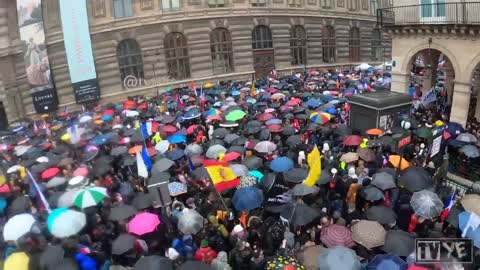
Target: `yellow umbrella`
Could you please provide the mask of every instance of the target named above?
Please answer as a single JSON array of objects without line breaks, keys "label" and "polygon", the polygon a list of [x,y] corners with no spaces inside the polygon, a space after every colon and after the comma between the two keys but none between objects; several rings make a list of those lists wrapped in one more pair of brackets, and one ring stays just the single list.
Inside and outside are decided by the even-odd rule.
[{"label": "yellow umbrella", "polygon": [[70,140],[71,138],[70,134],[66,133],[61,136],[61,140],[66,141]]},{"label": "yellow umbrella", "polygon": [[434,123],[436,127],[439,127],[444,125],[444,122],[440,120],[436,120],[438,121],[434,121],[436,122]]},{"label": "yellow umbrella", "polygon": [[7,258],[4,265],[4,269],[8,270],[12,269],[13,270],[28,270],[29,265],[29,261],[30,259],[26,253],[22,252],[14,252]]},{"label": "yellow umbrella", "polygon": [[204,88],[212,88],[213,86],[213,84],[209,82],[208,82],[204,84]]}]

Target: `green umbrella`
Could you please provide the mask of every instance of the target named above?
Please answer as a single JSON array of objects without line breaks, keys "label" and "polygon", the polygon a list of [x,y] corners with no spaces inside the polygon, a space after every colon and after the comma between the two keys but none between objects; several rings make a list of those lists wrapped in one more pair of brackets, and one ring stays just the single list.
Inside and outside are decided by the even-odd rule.
[{"label": "green umbrella", "polygon": [[244,111],[238,110],[234,110],[227,114],[225,118],[226,121],[237,121],[241,119],[246,116],[246,113]]},{"label": "green umbrella", "polygon": [[87,187],[87,188],[80,190],[75,197],[73,204],[77,207],[81,209],[97,205],[100,202],[107,197],[107,193],[106,188],[98,187]]},{"label": "green umbrella", "polygon": [[424,127],[420,127],[413,133],[419,137],[426,139],[432,139],[433,135],[432,130],[430,128]]}]

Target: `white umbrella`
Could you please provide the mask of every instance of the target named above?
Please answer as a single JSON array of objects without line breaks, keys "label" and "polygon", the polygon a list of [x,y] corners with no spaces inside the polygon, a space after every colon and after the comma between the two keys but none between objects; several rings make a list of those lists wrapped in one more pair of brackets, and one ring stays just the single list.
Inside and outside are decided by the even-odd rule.
[{"label": "white umbrella", "polygon": [[7,170],[7,173],[12,173],[17,172],[23,167],[20,165],[15,165],[11,167]]},{"label": "white umbrella", "polygon": [[206,155],[208,158],[215,159],[219,157],[220,153],[226,154],[227,149],[221,145],[216,144],[218,145],[214,145],[210,147],[209,147],[206,153]]},{"label": "white umbrella", "polygon": [[372,67],[372,66],[366,63],[363,63],[360,65],[356,67],[362,71],[368,70],[368,69]]},{"label": "white umbrella", "polygon": [[73,202],[74,205],[82,209],[93,206],[97,206],[96,205],[107,197],[107,189],[102,187],[89,186],[81,190],[77,193]]},{"label": "white umbrella", "polygon": [[73,202],[77,194],[80,190],[81,189],[71,189],[73,190],[69,190],[62,194],[59,198],[57,204],[58,207],[63,207],[67,208],[73,206]]},{"label": "white umbrella", "polygon": [[179,230],[184,234],[195,234],[199,232],[203,227],[203,218],[199,213],[194,210],[186,208],[182,212],[179,217],[178,225],[177,225]]},{"label": "white umbrella", "polygon": [[412,207],[416,214],[423,217],[428,219],[436,217],[441,215],[443,208],[444,204],[443,203],[436,194],[430,191],[426,190],[422,190],[414,193],[411,199],[410,203]]},{"label": "white umbrella", "polygon": [[32,146],[23,145],[19,145],[14,148],[15,154],[16,156],[20,156],[26,153],[26,151]]},{"label": "white umbrella", "polygon": [[80,124],[81,123],[86,123],[91,121],[92,119],[92,117],[88,115],[85,115],[83,116],[79,119]]},{"label": "white umbrella", "polygon": [[73,188],[73,189],[85,186],[87,183],[87,181],[88,179],[84,177],[79,175],[80,176],[76,176],[70,179],[68,182],[69,187]]},{"label": "white umbrella", "polygon": [[52,211],[49,215],[47,220],[48,228],[49,232],[56,237],[63,238],[75,235],[86,225],[86,217],[84,213],[67,209],[68,208],[59,208]]},{"label": "white umbrella", "polygon": [[168,151],[170,144],[168,141],[169,140],[163,140],[159,142],[155,145],[155,149],[161,153],[163,154]]},{"label": "white umbrella", "polygon": [[189,157],[194,156],[202,154],[203,150],[203,149],[200,145],[196,144],[190,144],[185,148],[184,153]]},{"label": "white umbrella", "polygon": [[126,112],[126,117],[135,117],[139,115],[139,112],[135,111],[132,111],[130,110]]},{"label": "white umbrella", "polygon": [[66,183],[66,179],[63,177],[58,177],[58,176],[49,180],[47,184],[46,185],[47,188],[53,188],[62,185]]},{"label": "white umbrella", "polygon": [[42,156],[36,159],[36,161],[40,163],[45,163],[49,162],[49,158],[45,156]]},{"label": "white umbrella", "polygon": [[25,234],[29,233],[32,227],[36,221],[34,217],[30,214],[19,214],[14,216],[8,220],[4,227],[3,231],[3,235],[4,241],[16,241]]},{"label": "white umbrella", "polygon": [[270,141],[264,141],[257,143],[254,148],[254,150],[260,153],[268,153],[273,152],[277,149],[277,145]]},{"label": "white umbrella", "polygon": [[245,165],[241,164],[230,164],[229,166],[232,170],[235,175],[239,177],[248,175],[249,171],[247,167]]}]

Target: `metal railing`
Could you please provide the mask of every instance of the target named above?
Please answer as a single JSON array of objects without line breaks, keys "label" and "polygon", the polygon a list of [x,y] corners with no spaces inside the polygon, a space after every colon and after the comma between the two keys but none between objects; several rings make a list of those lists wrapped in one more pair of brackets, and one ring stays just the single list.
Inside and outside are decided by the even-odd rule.
[{"label": "metal railing", "polygon": [[448,171],[451,173],[459,176],[474,182],[480,181],[480,164],[478,159],[472,160],[463,160],[458,157],[459,156],[454,156],[450,155]]},{"label": "metal railing", "polygon": [[469,25],[476,24],[480,25],[480,2],[452,2],[448,3],[443,3],[427,4],[403,6],[398,6],[387,8],[377,10],[377,23],[382,26],[396,26],[419,25],[433,25],[437,24],[444,25]]}]

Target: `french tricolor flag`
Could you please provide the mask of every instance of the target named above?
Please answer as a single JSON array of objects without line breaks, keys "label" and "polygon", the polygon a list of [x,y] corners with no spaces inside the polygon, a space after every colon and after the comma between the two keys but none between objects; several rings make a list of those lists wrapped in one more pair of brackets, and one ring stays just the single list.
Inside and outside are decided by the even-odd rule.
[{"label": "french tricolor flag", "polygon": [[451,196],[444,202],[444,207],[445,207],[440,217],[440,222],[442,222],[445,220],[454,204],[455,196],[455,192],[453,192]]}]

